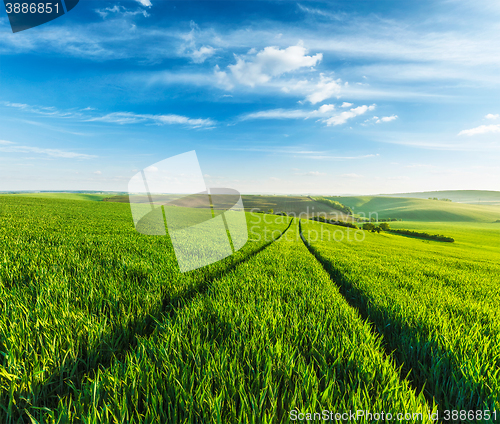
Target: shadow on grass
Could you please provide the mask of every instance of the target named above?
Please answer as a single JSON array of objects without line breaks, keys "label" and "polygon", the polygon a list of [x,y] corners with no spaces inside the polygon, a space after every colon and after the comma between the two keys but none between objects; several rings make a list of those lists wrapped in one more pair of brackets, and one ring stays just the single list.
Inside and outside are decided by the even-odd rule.
[{"label": "shadow on grass", "polygon": [[[329,275],[332,281],[339,287],[339,291],[351,307],[355,308],[363,319],[370,324],[374,332],[380,336],[385,355],[395,360],[401,379],[406,378],[413,389],[418,393],[423,392],[431,411],[433,401],[438,405],[440,417],[444,410],[477,410],[488,409],[487,404],[491,399],[483,385],[467,380],[461,372],[460,366],[453,357],[452,353],[445,350],[439,343],[437,339],[424,329],[410,326],[406,323],[399,320],[395,320],[388,311],[379,309],[373,305],[372,299],[350,281],[341,271],[334,267],[330,261],[322,256],[313,246],[308,243],[303,235],[301,225],[299,220],[299,230],[302,240],[310,252],[318,261]],[[404,349],[409,345],[410,349]]]}]

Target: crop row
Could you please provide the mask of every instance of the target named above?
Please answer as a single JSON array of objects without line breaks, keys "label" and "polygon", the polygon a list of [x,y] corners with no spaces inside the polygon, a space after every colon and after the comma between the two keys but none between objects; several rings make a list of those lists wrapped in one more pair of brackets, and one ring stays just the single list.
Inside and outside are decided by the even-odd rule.
[{"label": "crop row", "polygon": [[[179,302],[159,318],[151,335],[138,338],[137,345],[109,365],[85,376],[78,390],[63,398],[54,410],[46,414],[47,420],[80,416],[84,422],[101,422],[153,423],[162,422],[191,423],[281,423],[300,413],[361,411],[403,413],[409,411],[422,414],[423,421],[416,418],[404,422],[428,422],[428,405],[422,395],[418,395],[399,374],[390,356],[384,353],[382,341],[345,301],[328,275],[307,250],[299,238],[293,236],[281,238],[267,248],[213,281],[207,290]],[[367,423],[372,420],[361,417],[358,422]],[[287,232],[297,231],[293,225]]]},{"label": "crop row", "polygon": [[[374,324],[395,356],[397,363],[403,367],[415,387],[423,388],[427,399],[436,402],[440,409],[487,410],[500,409],[500,326],[498,279],[500,273],[499,257],[490,250],[473,249],[464,243],[444,244],[429,244],[415,239],[398,237],[388,234],[381,236],[366,232],[363,242],[329,242],[319,240],[311,243],[311,250],[337,283],[346,299]],[[317,224],[306,223],[303,227],[305,239]],[[328,225],[323,231],[331,231]]]},{"label": "crop row", "polygon": [[[137,345],[138,337],[150,334],[155,327],[155,321],[164,311],[207,286],[211,281],[265,247],[269,240],[261,238],[249,243],[234,255],[207,267],[183,274],[179,272],[169,237],[144,236],[136,232],[131,219],[129,205],[97,202],[56,200],[15,197],[2,197],[0,221],[0,355],[0,423],[28,421],[28,415],[38,416],[41,407],[51,409],[59,403],[59,397],[78,390],[81,376],[98,370]],[[283,218],[278,224],[265,224],[278,233],[286,228]],[[261,227],[254,225],[251,230],[258,233]]]}]

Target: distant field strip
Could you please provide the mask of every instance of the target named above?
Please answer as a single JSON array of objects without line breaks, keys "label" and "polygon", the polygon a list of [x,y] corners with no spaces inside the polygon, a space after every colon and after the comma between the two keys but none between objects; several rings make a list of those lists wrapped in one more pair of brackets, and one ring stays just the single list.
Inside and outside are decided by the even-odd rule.
[{"label": "distant field strip", "polygon": [[60,417],[80,416],[83,421],[147,423],[288,423],[291,409],[306,412],[329,410],[342,412],[351,410],[421,412],[425,420],[410,420],[405,422],[428,422],[428,407],[422,395],[417,396],[405,380],[401,380],[391,358],[383,356],[379,338],[373,335],[370,328],[345,301],[327,274],[306,249],[293,226],[276,242],[214,281],[207,290],[187,300],[159,319],[152,335],[138,338],[137,345],[107,367],[85,377],[77,391],[61,399],[51,416]]},{"label": "distant field strip", "polygon": [[[396,359],[416,387],[424,388],[427,399],[438,404],[440,410],[453,409],[473,410],[500,409],[500,294],[499,288],[500,262],[500,249],[493,250],[488,247],[472,249],[458,236],[453,244],[417,240],[389,234],[377,234],[366,232],[364,242],[331,241],[331,226],[310,221],[303,221],[303,234],[313,253],[338,285],[344,297],[375,325],[394,354]],[[497,234],[484,232],[483,235],[490,238],[486,245],[495,242]],[[323,240],[319,240],[317,235],[322,225]],[[353,230],[336,228],[336,232]]]}]

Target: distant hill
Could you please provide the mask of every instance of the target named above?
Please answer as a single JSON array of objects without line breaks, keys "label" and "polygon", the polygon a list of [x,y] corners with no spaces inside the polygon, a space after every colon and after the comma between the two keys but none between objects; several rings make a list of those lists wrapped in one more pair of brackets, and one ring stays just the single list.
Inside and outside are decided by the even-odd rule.
[{"label": "distant hill", "polygon": [[117,193],[103,192],[18,192],[14,193],[6,193],[4,194],[15,196],[54,199],[79,200],[97,201],[101,201],[105,198],[111,195],[115,195]]},{"label": "distant hill", "polygon": [[423,199],[433,198],[436,197],[440,199],[444,198],[452,200],[454,202],[471,204],[500,205],[500,191],[470,190],[449,190],[447,191],[434,191],[420,192],[406,193],[384,194],[380,196],[389,197],[418,198]]},{"label": "distant hill", "polygon": [[375,213],[378,213],[378,218],[393,218],[414,221],[458,221],[481,222],[493,222],[500,218],[500,206],[480,205],[476,205],[443,201],[414,198],[404,198],[384,196],[353,196],[349,197],[332,197],[331,199],[336,200],[352,208],[355,214],[363,213],[368,217],[370,213],[373,213],[372,217],[376,217]]},{"label": "distant hill", "polygon": [[[350,219],[343,213],[325,204],[318,202],[307,196],[265,195],[242,195],[242,198],[245,210],[258,212],[256,211],[266,212],[270,209],[273,209],[274,213],[283,212],[297,216],[308,217],[318,215],[318,213],[325,214],[329,217],[344,220]],[[128,195],[118,195],[105,198],[104,201],[111,202],[129,203],[129,199]],[[192,205],[190,207],[197,207]],[[229,208],[231,205],[227,205]]]}]

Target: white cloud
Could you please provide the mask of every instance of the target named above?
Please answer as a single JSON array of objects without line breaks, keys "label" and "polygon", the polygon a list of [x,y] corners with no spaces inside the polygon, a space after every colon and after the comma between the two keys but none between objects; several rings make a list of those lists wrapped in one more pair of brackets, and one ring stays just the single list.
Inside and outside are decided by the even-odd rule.
[{"label": "white cloud", "polygon": [[194,63],[202,63],[209,57],[215,54],[216,51],[217,50],[210,46],[203,46],[198,49],[194,49],[190,54],[192,59]]},{"label": "white cloud", "polygon": [[500,118],[500,114],[488,114],[484,117],[487,119],[495,120]]},{"label": "white cloud", "polygon": [[151,1],[149,0],[135,0],[143,6],[146,7],[151,7],[152,5]]},{"label": "white cloud", "polygon": [[371,111],[375,109],[375,105],[368,106],[364,105],[354,108],[350,109],[349,111],[345,111],[328,119],[325,121],[328,126],[335,126],[343,124],[348,120],[360,115],[362,115],[368,111]]},{"label": "white cloud", "polygon": [[291,46],[282,50],[277,47],[266,47],[252,57],[240,57],[235,55],[236,60],[236,64],[227,66],[235,80],[242,84],[252,87],[267,83],[271,78],[306,67],[312,67],[322,60],[323,54],[319,53],[313,56],[306,56],[307,49],[300,45]]},{"label": "white cloud", "polygon": [[99,175],[103,174],[102,173],[101,171],[95,171],[94,174]]},{"label": "white cloud", "polygon": [[321,113],[325,113],[334,110],[335,106],[332,104],[324,104],[317,110]]},{"label": "white cloud", "polygon": [[228,90],[231,90],[234,86],[229,77],[225,71],[221,71],[218,65],[216,65],[214,69],[214,77],[215,75],[217,85]]},{"label": "white cloud", "polygon": [[311,94],[310,94],[305,98],[313,104],[323,101],[334,96],[338,96],[341,88],[340,84],[340,79],[334,80],[329,77],[325,77],[324,74],[320,74],[320,80],[314,87]]},{"label": "white cloud", "polygon": [[398,118],[398,116],[396,115],[391,115],[393,116],[388,116],[376,119],[376,123],[389,122],[394,120]]},{"label": "white cloud", "polygon": [[343,102],[341,106],[343,108],[347,108],[352,106],[353,104],[354,103]]},{"label": "white cloud", "polygon": [[46,155],[50,157],[64,158],[73,159],[87,159],[94,158],[97,156],[79,153],[57,149],[39,148],[40,147],[18,145],[17,143],[9,141],[4,140],[0,140],[0,151],[8,153],[22,153],[39,154]]},{"label": "white cloud", "polygon": [[180,56],[185,56],[191,58],[192,62],[199,64],[204,62],[208,58],[212,56],[216,53],[217,49],[216,49],[209,45],[203,45],[198,47],[197,39],[202,38],[200,35],[200,29],[198,25],[193,21],[190,22],[191,31],[188,33],[181,36],[185,41],[180,47],[178,51]]},{"label": "white cloud", "polygon": [[459,136],[463,135],[470,136],[481,134],[492,133],[499,133],[500,131],[500,124],[498,125],[482,125],[471,129],[465,130],[460,131],[458,134]]}]

